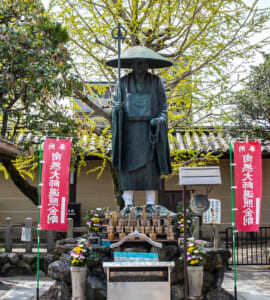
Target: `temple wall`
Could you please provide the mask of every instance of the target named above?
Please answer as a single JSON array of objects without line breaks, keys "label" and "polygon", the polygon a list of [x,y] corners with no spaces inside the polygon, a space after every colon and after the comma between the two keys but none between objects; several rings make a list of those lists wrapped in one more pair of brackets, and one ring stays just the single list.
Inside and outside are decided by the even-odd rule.
[{"label": "temple wall", "polygon": [[[86,161],[87,165],[82,169],[80,174],[77,179],[77,187],[76,194],[77,202],[81,202],[81,216],[85,217],[85,212],[88,208],[97,207],[105,207],[109,206],[112,210],[116,209],[113,190],[110,168],[106,167],[103,174],[100,179],[96,179],[97,173],[86,174],[87,170],[97,167],[101,161]],[[17,188],[10,179],[6,181],[2,173],[0,173],[0,224],[3,224],[5,217],[11,217],[14,223],[24,223],[25,217],[31,217],[35,223],[37,220],[37,207],[32,204]],[[224,228],[231,225],[231,204],[230,181],[230,171],[228,158],[220,160],[222,184],[214,186],[208,196],[209,198],[213,198],[221,200],[222,215],[221,220]],[[270,225],[270,184],[268,184],[268,178],[270,178],[270,159],[263,159],[263,188],[261,226]],[[165,190],[180,190],[183,188],[178,185],[178,175],[166,181]],[[144,205],[145,201],[144,192],[135,192],[135,205]],[[206,186],[193,186],[195,193],[206,193]],[[37,185],[37,181],[38,175],[33,183]]]}]

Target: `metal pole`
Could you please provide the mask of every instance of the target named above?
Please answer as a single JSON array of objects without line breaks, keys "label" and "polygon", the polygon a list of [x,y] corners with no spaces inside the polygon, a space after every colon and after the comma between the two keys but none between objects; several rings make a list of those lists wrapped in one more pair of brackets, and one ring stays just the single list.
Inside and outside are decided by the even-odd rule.
[{"label": "metal pole", "polygon": [[232,149],[231,140],[230,143],[230,165],[231,183],[231,196],[232,214],[232,229],[233,247],[233,256],[234,274],[234,290],[235,300],[237,300],[237,285],[236,272],[235,253],[235,221],[234,204],[234,200],[233,181],[233,172],[232,153]]},{"label": "metal pole", "polygon": [[[121,40],[123,41],[125,38],[127,33],[124,27],[121,26],[120,22],[118,22],[118,26],[113,29],[111,33],[112,33],[112,37],[117,40],[118,52],[118,100],[119,104],[121,104],[122,100],[121,95],[120,76],[121,62],[120,58],[121,54]],[[119,209],[121,206],[121,168],[122,148],[122,117],[123,111],[122,113],[122,108],[120,105],[119,117],[119,122],[118,126],[119,132],[119,146],[118,151],[119,149],[119,154],[118,183],[118,203]],[[124,33],[122,33],[121,29],[123,29]],[[115,34],[116,29],[117,30],[117,34]]]},{"label": "metal pole", "polygon": [[184,184],[183,189],[183,201],[184,219],[184,285],[185,289],[184,290],[185,300],[188,300],[188,282],[187,265],[187,234],[186,229],[187,225],[186,214],[186,187]]},{"label": "metal pole", "polygon": [[41,191],[41,178],[42,162],[41,164],[42,158],[42,138],[41,136],[40,143],[40,148],[39,167],[39,177],[38,196],[38,216],[37,235],[37,282],[36,295],[36,299],[39,300],[39,259],[40,241],[40,209]]},{"label": "metal pole", "polygon": [[[119,127],[119,162],[118,189],[118,206],[120,209],[121,205],[121,170],[122,150],[122,124],[119,124],[118,129]],[[117,39],[118,45],[118,100],[121,105],[122,100],[121,95],[120,76],[121,60],[120,62],[121,49],[121,45],[120,41],[121,35],[121,30],[120,23],[118,23],[117,33],[118,41]],[[120,117],[119,119],[119,123],[122,121]],[[122,111],[122,107],[121,109],[120,107],[121,112],[118,113],[121,113]]]}]

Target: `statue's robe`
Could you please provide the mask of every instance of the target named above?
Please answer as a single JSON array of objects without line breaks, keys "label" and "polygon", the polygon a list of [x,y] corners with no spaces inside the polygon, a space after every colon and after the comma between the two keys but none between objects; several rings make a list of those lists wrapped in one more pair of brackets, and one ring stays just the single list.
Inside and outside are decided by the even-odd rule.
[{"label": "statue's robe", "polygon": [[[167,113],[167,101],[164,87],[162,81],[158,76],[148,73],[146,75],[144,83],[140,85],[136,84],[134,72],[120,78],[121,96],[121,107],[116,108],[115,105],[119,101],[118,96],[118,85],[115,92],[112,114],[112,164],[113,168],[119,168],[119,151],[121,151],[121,190],[160,190],[160,174],[162,173],[166,175],[171,173],[171,167],[167,129],[168,118]],[[150,126],[150,121],[154,118],[159,118],[160,121],[157,127]],[[121,139],[121,145],[119,145],[119,132]]]}]

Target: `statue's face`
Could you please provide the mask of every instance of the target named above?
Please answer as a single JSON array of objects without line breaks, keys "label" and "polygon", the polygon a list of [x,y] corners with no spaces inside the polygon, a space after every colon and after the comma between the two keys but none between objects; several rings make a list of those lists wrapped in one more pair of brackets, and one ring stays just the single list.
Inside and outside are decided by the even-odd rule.
[{"label": "statue's face", "polygon": [[134,62],[134,63],[132,67],[134,72],[138,75],[142,75],[146,74],[148,68],[149,68],[148,64],[144,61],[138,61]]}]

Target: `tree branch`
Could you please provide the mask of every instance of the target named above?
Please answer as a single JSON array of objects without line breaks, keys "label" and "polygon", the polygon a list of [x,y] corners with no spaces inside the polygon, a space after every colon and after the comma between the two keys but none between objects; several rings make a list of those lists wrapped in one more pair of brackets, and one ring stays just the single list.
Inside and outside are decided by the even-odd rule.
[{"label": "tree branch", "polygon": [[34,186],[30,185],[25,179],[23,179],[19,173],[10,160],[4,159],[3,158],[2,162],[4,166],[9,174],[12,180],[17,187],[24,195],[30,199],[33,204],[37,206],[38,204],[38,189]]},{"label": "tree branch", "polygon": [[107,119],[107,120],[111,122],[112,121],[111,116],[112,115],[108,113],[101,108],[93,102],[89,100],[89,98],[84,94],[82,92],[75,88],[73,88],[73,91],[76,96],[83,102],[89,106],[91,108],[98,114],[102,116]]}]

